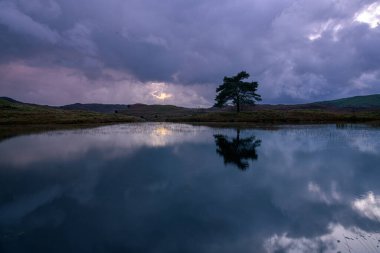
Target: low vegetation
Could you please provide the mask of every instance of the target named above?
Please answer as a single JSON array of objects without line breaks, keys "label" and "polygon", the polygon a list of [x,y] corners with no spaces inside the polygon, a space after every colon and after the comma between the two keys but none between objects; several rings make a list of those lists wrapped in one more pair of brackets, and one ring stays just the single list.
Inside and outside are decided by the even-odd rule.
[{"label": "low vegetation", "polygon": [[35,125],[58,124],[98,124],[142,121],[138,118],[120,114],[105,114],[87,111],[75,111],[59,109],[53,107],[27,104],[15,101],[11,99],[1,98],[0,101],[0,125]]},{"label": "low vegetation", "polygon": [[175,122],[244,122],[278,124],[284,123],[288,124],[303,123],[343,123],[347,122],[356,123],[363,122],[380,121],[380,111],[342,112],[316,110],[299,110],[262,110],[242,112],[238,113],[232,112],[214,112],[173,119],[171,120]]},{"label": "low vegetation", "polygon": [[[363,97],[356,97],[338,100],[297,105],[244,105],[241,112],[236,112],[236,108],[232,106],[227,106],[220,108],[210,108],[204,109],[186,108],[169,105],[146,105],[142,104],[128,105],[77,104],[73,104],[68,107],[55,107],[26,104],[7,98],[0,98],[0,126],[20,126],[24,128],[28,125],[50,126],[59,125],[61,129],[63,125],[70,126],[97,125],[128,122],[157,121],[204,123],[265,124],[283,124],[336,123],[370,123],[374,125],[380,125],[380,94]],[[103,113],[99,111],[106,111],[110,113]]]}]

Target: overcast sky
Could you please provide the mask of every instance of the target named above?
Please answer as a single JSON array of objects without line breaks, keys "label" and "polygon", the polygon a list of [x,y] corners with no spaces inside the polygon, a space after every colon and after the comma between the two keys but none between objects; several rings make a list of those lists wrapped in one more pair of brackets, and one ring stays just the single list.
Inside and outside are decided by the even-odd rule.
[{"label": "overcast sky", "polygon": [[8,96],[22,101],[54,105],[60,105],[77,102],[125,103],[167,103],[195,107],[212,105],[215,95],[215,89],[222,81],[223,77],[245,70],[251,74],[250,80],[259,82],[259,92],[263,98],[263,103],[295,103],[329,99],[357,95],[380,93],[380,2],[371,0],[152,0],[0,0],[0,96]]}]

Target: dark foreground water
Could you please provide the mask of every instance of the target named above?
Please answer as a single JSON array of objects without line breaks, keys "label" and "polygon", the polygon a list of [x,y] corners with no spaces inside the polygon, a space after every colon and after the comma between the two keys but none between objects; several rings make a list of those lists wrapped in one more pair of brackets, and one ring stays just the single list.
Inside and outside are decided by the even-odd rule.
[{"label": "dark foreground water", "polygon": [[276,130],[252,130],[221,129],[175,124],[132,124],[71,131],[58,131],[12,138],[0,142],[0,252],[174,252],[344,252],[380,252],[380,130],[358,126],[341,129],[334,126],[308,126],[286,127]]}]

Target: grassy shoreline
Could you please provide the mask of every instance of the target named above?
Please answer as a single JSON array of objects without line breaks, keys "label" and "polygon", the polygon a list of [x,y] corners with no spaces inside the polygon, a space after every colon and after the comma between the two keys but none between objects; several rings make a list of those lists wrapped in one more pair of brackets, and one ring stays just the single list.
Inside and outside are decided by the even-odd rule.
[{"label": "grassy shoreline", "polygon": [[217,112],[195,115],[184,117],[171,119],[172,122],[212,122],[221,123],[225,122],[267,124],[324,124],[355,123],[359,123],[380,122],[380,112],[367,111],[351,113],[347,112],[335,112],[316,110],[296,110],[286,111],[264,110],[259,111],[243,112],[238,113],[228,112]]},{"label": "grassy shoreline", "polygon": [[185,108],[168,105],[143,105],[139,104],[128,106],[126,110],[122,111],[115,111],[111,113],[104,113],[92,111],[78,110],[70,110],[54,107],[22,103],[8,98],[2,98],[0,101],[0,139],[24,133],[32,133],[53,130],[85,128],[114,124],[141,122],[163,122],[184,123],[197,125],[220,126],[227,126],[243,128],[248,127],[255,127],[276,128],[276,126],[293,124],[297,125],[304,124],[340,124],[363,123],[375,126],[380,126],[380,109],[347,109],[328,107],[320,107],[316,108],[312,107],[306,108],[290,106],[259,106],[248,108],[244,111],[237,113],[230,108],[223,108],[195,109]]},{"label": "grassy shoreline", "polygon": [[136,117],[120,114],[107,114],[95,112],[74,110],[76,111],[59,109],[47,106],[35,105],[21,103],[9,101],[0,98],[0,126],[23,125],[68,125],[72,124],[76,125],[83,124],[94,124],[115,123],[138,122],[142,120]]},{"label": "grassy shoreline", "polygon": [[357,123],[380,123],[380,111],[342,112],[335,112],[319,110],[291,110],[287,111],[281,110],[265,110],[241,112],[216,112],[196,113],[189,115],[179,116],[166,115],[165,111],[158,117],[154,118],[132,115],[125,113],[106,114],[84,111],[76,111],[54,110],[48,111],[33,111],[27,112],[7,111],[9,112],[0,111],[0,126],[45,126],[53,125],[57,126],[94,125],[142,122],[162,122],[185,123],[214,123],[223,124],[221,123],[278,125],[287,124],[324,124]]}]

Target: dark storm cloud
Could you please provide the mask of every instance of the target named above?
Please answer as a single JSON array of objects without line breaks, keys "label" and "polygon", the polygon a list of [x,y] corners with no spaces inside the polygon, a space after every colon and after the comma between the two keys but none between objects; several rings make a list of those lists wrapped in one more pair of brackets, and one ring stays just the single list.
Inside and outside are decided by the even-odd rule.
[{"label": "dark storm cloud", "polygon": [[[355,21],[356,15],[372,4],[374,0],[335,1],[331,0],[315,1],[280,0],[260,1],[215,1],[158,1],[84,0],[80,1],[66,0],[0,0],[0,63],[6,65],[14,62],[35,67],[73,69],[80,74],[76,84],[86,91],[92,91],[95,82],[110,80],[103,72],[107,69],[128,75],[136,84],[157,81],[175,84],[184,89],[192,89],[194,84],[203,85],[203,92],[208,100],[212,102],[212,92],[224,75],[231,75],[243,69],[252,74],[253,78],[261,83],[260,90],[266,102],[287,102],[304,101],[358,94],[379,92],[380,53],[377,49],[380,41],[380,26],[375,27]],[[4,77],[1,81],[1,92],[24,98],[32,98],[5,88],[5,82],[13,83]],[[47,81],[42,78],[33,80],[36,89],[49,89],[49,86],[38,85]],[[102,87],[110,92],[117,89],[112,81]],[[21,89],[31,84],[17,82]],[[111,96],[108,101],[119,101]],[[54,92],[59,93],[59,89],[53,86]],[[78,100],[85,100],[84,96],[78,96]]]}]

